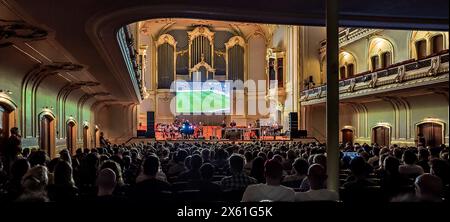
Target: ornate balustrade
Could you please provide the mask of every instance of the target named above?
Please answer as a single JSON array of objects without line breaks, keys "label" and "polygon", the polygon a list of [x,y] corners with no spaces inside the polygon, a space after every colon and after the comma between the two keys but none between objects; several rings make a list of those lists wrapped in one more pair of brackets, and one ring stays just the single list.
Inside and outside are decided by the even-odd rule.
[{"label": "ornate balustrade", "polygon": [[[351,78],[346,79],[339,81],[339,87],[340,99],[350,98],[354,97],[407,88],[448,81],[449,61],[449,52],[447,50],[438,54],[429,56],[426,58],[418,60],[408,60],[400,63],[394,64],[384,69],[371,72],[362,73]],[[300,97],[302,104],[315,103],[322,102],[326,96],[326,85],[325,85],[302,91]]]}]

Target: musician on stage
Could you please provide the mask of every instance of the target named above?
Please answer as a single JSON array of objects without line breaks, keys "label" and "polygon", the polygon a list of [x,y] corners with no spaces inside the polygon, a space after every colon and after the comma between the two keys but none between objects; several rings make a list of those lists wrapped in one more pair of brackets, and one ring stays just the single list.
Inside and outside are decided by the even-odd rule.
[{"label": "musician on stage", "polygon": [[227,125],[224,119],[220,125],[222,129],[221,130],[221,139],[224,139],[225,137],[225,133],[226,131],[225,130]]},{"label": "musician on stage", "polygon": [[236,123],[233,119],[230,123],[230,127],[234,128],[235,126],[236,128]]}]

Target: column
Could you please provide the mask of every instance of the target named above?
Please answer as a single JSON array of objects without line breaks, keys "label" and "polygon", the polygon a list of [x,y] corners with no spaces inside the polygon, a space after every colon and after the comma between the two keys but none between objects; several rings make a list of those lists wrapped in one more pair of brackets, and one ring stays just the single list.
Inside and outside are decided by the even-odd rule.
[{"label": "column", "polygon": [[326,109],[326,123],[327,159],[328,189],[339,191],[339,112],[339,93],[338,70],[338,52],[339,48],[338,41],[338,0],[327,0],[326,11],[327,53],[327,86]]}]

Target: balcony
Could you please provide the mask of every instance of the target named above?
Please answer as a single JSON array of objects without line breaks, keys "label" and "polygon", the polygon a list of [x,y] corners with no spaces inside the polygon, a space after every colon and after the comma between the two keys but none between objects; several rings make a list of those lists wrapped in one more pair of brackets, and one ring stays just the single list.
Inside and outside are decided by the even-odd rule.
[{"label": "balcony", "polygon": [[134,42],[133,37],[128,27],[126,26],[119,29],[117,36],[118,42],[128,70],[129,74],[134,86],[136,93],[141,100],[143,100],[146,92],[145,93],[144,85],[142,81],[141,68],[138,62],[138,56]]},{"label": "balcony", "polygon": [[[445,82],[449,81],[449,52],[446,50],[442,52],[420,60],[408,60],[400,63],[394,64],[384,69],[371,72],[362,73],[353,77],[339,81],[339,89],[340,99],[346,99],[397,90]],[[300,97],[301,105],[310,105],[325,102],[326,92],[326,85],[302,91]]]}]

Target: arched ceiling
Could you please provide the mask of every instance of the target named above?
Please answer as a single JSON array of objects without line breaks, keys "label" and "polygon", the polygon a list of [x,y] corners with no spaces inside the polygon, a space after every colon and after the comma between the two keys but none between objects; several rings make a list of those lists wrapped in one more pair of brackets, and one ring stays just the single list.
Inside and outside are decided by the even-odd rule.
[{"label": "arched ceiling", "polygon": [[[157,18],[191,18],[264,23],[325,26],[325,1],[299,0],[260,0],[256,3],[252,1],[234,0],[129,0],[125,1],[97,0],[41,0],[37,1],[27,0],[2,0],[1,2],[17,14],[24,21],[48,30],[58,44],[79,63],[87,67],[86,71],[105,86],[117,100],[139,102],[139,98],[135,91],[117,42],[117,32],[120,27],[134,22]],[[441,30],[448,30],[448,0],[376,0],[371,1],[349,0],[340,0],[340,26],[351,26],[373,28],[391,28]],[[247,29],[242,24],[243,33]]]}]

